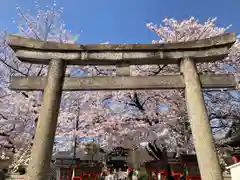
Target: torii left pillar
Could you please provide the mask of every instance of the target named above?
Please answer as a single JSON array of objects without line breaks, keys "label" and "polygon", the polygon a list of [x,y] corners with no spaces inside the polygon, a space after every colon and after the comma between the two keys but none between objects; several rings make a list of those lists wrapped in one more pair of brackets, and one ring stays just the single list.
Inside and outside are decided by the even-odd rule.
[{"label": "torii left pillar", "polygon": [[44,90],[44,94],[43,103],[41,108],[36,130],[31,156],[27,172],[27,180],[46,180],[49,172],[53,146],[56,129],[59,110],[60,102],[61,102],[62,88],[64,80],[66,66],[64,60],[57,59],[53,59],[50,61],[47,80],[47,84]]}]

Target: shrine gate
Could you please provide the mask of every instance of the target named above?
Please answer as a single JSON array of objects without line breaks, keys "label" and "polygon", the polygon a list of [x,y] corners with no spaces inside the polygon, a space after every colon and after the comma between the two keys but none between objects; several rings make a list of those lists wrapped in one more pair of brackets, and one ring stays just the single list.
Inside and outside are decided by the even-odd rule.
[{"label": "shrine gate", "polygon": [[[49,69],[47,77],[12,77],[10,88],[13,90],[36,91],[40,91],[44,90],[44,98],[38,122],[29,165],[27,175],[28,180],[44,180],[48,171],[51,158],[54,139],[62,91],[115,90],[183,89],[185,89],[185,94],[188,114],[194,141],[200,173],[203,180],[223,180],[218,158],[216,153],[214,141],[202,92],[202,88],[229,88],[234,89],[239,86],[239,77],[232,74],[198,74],[196,66],[196,63],[201,63],[219,61],[227,56],[231,47],[234,43],[236,39],[235,33],[230,33],[210,38],[195,41],[165,44],[103,45],[90,45],[62,44],[51,42],[45,42],[12,35],[8,37],[9,46],[16,52],[16,57],[23,62],[49,65]],[[67,65],[116,65],[117,69],[117,76],[111,77],[65,77],[65,70]],[[130,76],[130,65],[144,65],[147,64],[178,64],[181,71],[177,74],[141,77],[139,76]]]}]

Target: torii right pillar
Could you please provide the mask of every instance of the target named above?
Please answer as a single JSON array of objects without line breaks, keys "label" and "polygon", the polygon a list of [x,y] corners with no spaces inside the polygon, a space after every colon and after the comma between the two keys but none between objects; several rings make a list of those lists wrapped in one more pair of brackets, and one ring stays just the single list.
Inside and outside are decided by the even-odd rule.
[{"label": "torii right pillar", "polygon": [[185,84],[185,94],[188,114],[190,123],[197,156],[200,171],[202,180],[223,180],[223,178],[220,166],[219,160],[217,156],[214,140],[208,116],[207,110],[205,105],[204,98],[202,93],[202,89],[199,77],[197,72],[197,68],[194,59],[186,58],[181,61],[180,66],[181,71],[183,75]]}]

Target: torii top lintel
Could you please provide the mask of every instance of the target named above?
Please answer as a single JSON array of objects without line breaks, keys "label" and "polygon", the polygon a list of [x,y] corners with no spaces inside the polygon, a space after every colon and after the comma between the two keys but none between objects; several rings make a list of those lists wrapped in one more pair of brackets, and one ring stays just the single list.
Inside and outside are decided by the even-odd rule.
[{"label": "torii top lintel", "polygon": [[152,44],[96,44],[85,45],[77,44],[64,44],[52,42],[46,42],[13,35],[8,35],[8,45],[16,52],[16,56],[22,61],[37,64],[48,64],[51,59],[65,59],[68,65],[106,65],[127,64],[131,65],[136,64],[140,65],[147,64],[175,64],[179,63],[179,60],[185,57],[193,58],[197,62],[207,62],[220,60],[228,55],[229,50],[236,40],[236,33],[227,33],[225,34],[205,39],[183,42],[174,43]]}]

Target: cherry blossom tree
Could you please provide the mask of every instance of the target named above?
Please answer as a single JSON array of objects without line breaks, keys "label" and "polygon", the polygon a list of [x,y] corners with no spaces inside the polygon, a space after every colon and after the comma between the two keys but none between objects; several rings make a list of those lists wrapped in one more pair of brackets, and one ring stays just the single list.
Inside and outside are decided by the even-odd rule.
[{"label": "cherry blossom tree", "polygon": [[[184,99],[184,92],[180,90],[164,90],[156,91],[126,91],[104,92],[99,93],[95,92],[86,92],[85,96],[80,96],[86,98],[91,94],[92,98],[88,102],[91,108],[83,109],[86,107],[81,105],[75,110],[71,107],[74,116],[79,109],[81,115],[77,118],[81,121],[81,127],[77,133],[79,137],[87,136],[100,137],[102,140],[102,144],[106,147],[123,145],[139,146],[140,142],[145,141],[151,141],[158,139],[167,146],[169,150],[176,151],[177,148],[180,151],[194,151]],[[210,19],[203,23],[201,23],[194,18],[180,21],[173,19],[165,19],[159,27],[155,26],[150,23],[146,26],[158,35],[160,40],[154,41],[152,43],[169,43],[183,41],[197,40],[219,35],[227,32],[230,27],[220,28],[216,26],[216,18]],[[218,137],[227,133],[234,123],[226,124],[221,122],[237,122],[239,115],[239,96],[236,92],[223,90],[214,92],[207,90],[204,92],[209,114],[209,118],[213,126],[213,131]],[[200,73],[204,73],[208,72],[215,73],[239,73],[239,41],[237,41],[232,48],[228,57],[222,61],[215,63],[207,63],[198,65],[198,69]],[[133,76],[151,76],[175,72],[179,72],[179,67],[175,65],[147,65],[143,66],[131,66],[131,72]],[[115,67],[95,67],[85,66],[82,70],[86,76],[114,76],[116,71]],[[99,103],[105,104],[103,109]],[[73,104],[71,98],[69,104]]]},{"label": "cherry blossom tree", "polygon": [[[167,19],[163,20],[164,26],[160,26],[158,27],[150,23],[146,26],[160,37],[160,40],[154,41],[152,43],[171,42],[176,42],[194,40],[211,37],[225,33],[230,27],[222,28],[216,27],[216,18],[210,19],[206,22],[202,24],[194,18],[192,16],[189,20],[178,21],[174,19]],[[204,93],[209,113],[209,118],[211,122],[213,131],[217,136],[224,136],[228,132],[230,127],[236,126],[236,123],[239,124],[240,117],[239,110],[240,106],[239,99],[240,95],[239,92],[233,91],[227,91],[223,90],[215,92],[208,91],[207,89]],[[238,39],[231,49],[228,57],[221,61],[214,63],[207,63],[198,65],[198,69],[200,73],[210,72],[211,73],[234,73],[238,74],[240,70],[239,53],[239,43]],[[179,115],[186,119],[187,119],[185,106],[178,106],[185,108],[177,111],[179,112],[183,111]],[[171,66],[168,68],[176,68],[176,67]],[[165,69],[168,71],[171,69]],[[218,133],[220,130],[220,134]],[[173,69],[170,70],[174,71]]]},{"label": "cherry blossom tree", "polygon": [[[1,54],[0,58],[1,78],[1,97],[0,101],[1,105],[0,113],[2,122],[0,127],[1,133],[1,152],[5,155],[5,151],[13,153],[13,164],[10,166],[14,172],[19,166],[28,164],[32,142],[34,138],[35,128],[38,121],[39,110],[42,100],[43,92],[14,92],[8,89],[11,77],[12,76],[45,76],[47,73],[47,66],[43,65],[37,65],[22,63],[15,57],[13,52],[7,43],[7,33],[3,31],[1,39]],[[88,137],[89,138],[94,138],[97,136],[103,136],[105,132],[102,126],[105,125],[108,127],[115,123],[110,120],[101,124],[98,118],[103,108],[102,101],[108,93],[96,92],[66,92],[68,93],[63,93],[58,122],[56,135],[56,139],[61,139],[65,138],[71,141],[62,143],[56,142],[55,150],[57,151],[63,147],[69,146],[71,149],[73,135],[76,134],[79,139]],[[17,22],[19,31],[17,35],[44,41],[51,41],[63,43],[75,43],[77,36],[74,36],[70,31],[65,28],[65,24],[61,19],[61,15],[63,8],[57,9],[55,1],[53,6],[44,11],[38,9],[38,4],[36,4],[37,12],[34,17],[30,12],[24,12],[17,6],[17,11],[20,19]],[[66,71],[66,75],[69,76],[96,75],[99,70],[95,67],[87,67],[71,66]],[[74,128],[77,121],[79,130],[74,129]]]},{"label": "cherry blossom tree", "polygon": [[[8,87],[10,82],[11,76],[30,76],[34,75],[43,76],[47,74],[47,66],[43,65],[35,65],[22,63],[15,57],[13,52],[7,44],[7,33],[2,31],[1,38],[1,52],[0,56],[1,80],[1,95],[0,102],[1,106],[0,113],[1,121],[0,125],[1,135],[0,133],[1,141],[1,152],[3,153],[10,150],[14,155],[14,163],[10,166],[15,170],[21,164],[26,164],[28,162],[32,141],[34,137],[35,129],[38,118],[38,114],[42,99],[42,92],[16,92],[10,91]],[[65,25],[62,21],[60,16],[63,10],[62,8],[58,9],[54,3],[53,7],[43,11],[38,8],[36,16],[32,16],[30,12],[25,13],[18,7],[16,8],[19,16],[18,25],[19,33],[17,34],[25,37],[32,38],[44,41],[54,41],[62,43],[74,43],[76,39],[74,35],[70,31],[65,28]],[[66,73],[73,73],[75,69],[69,68]]]},{"label": "cherry blossom tree", "polygon": [[[167,146],[168,150],[190,151],[194,150],[191,138],[183,91],[179,90],[149,90],[145,91],[126,91],[104,92],[63,92],[56,134],[56,138],[66,138],[69,142],[57,143],[59,145],[72,147],[72,140],[75,134],[79,139],[84,138],[99,138],[101,146],[110,149],[117,146],[139,147],[139,144],[144,141],[152,142],[157,139],[160,142]],[[0,125],[1,135],[1,139],[7,144],[1,149],[11,149],[15,154],[13,170],[22,163],[27,163],[38,117],[39,109],[42,99],[42,92],[13,92],[8,89],[11,76],[21,75],[26,77],[32,75],[45,76],[47,72],[47,66],[22,63],[16,58],[11,50],[7,45],[6,33],[2,33],[1,41],[0,72],[1,84],[0,113],[1,121],[9,122]],[[67,30],[60,16],[63,9],[57,9],[55,2],[53,6],[45,11],[37,9],[37,16],[32,16],[30,12],[23,13],[21,9],[17,8],[19,14],[20,20],[18,24],[19,30],[18,34],[27,37],[45,41],[53,41],[63,43],[75,43],[76,39],[72,32]],[[203,23],[199,23],[194,17],[186,20],[180,21],[173,19],[165,19],[162,25],[156,26],[151,23],[146,24],[148,28],[158,35],[158,39],[152,43],[168,43],[201,39],[219,35],[227,31],[230,27],[222,28],[216,27],[216,19],[210,19]],[[207,90],[204,91],[209,114],[209,118],[213,125],[214,133],[227,134],[234,129],[239,121],[239,93],[230,91],[217,91],[211,92]],[[207,63],[198,65],[199,72],[224,73],[239,73],[240,69],[239,56],[239,42],[237,41],[234,45],[228,57],[221,62],[213,63]],[[88,66],[72,66],[67,69],[66,76],[116,76],[116,68],[113,66],[108,67]],[[131,72],[133,76],[152,76],[169,73],[179,72],[179,67],[175,65],[146,65],[144,66],[131,66]]]},{"label": "cherry blossom tree", "polygon": [[[180,90],[162,90],[160,91],[124,91],[114,92],[105,100],[110,104],[108,108],[114,111],[112,117],[117,116],[122,119],[120,122],[122,126],[124,120],[128,125],[131,123],[141,125],[149,132],[155,135],[151,137],[159,138],[161,142],[167,146],[169,150],[175,151],[177,149],[181,151],[194,151],[185,103],[184,100],[184,92]],[[229,30],[231,26],[224,28],[217,27],[215,18],[210,19],[203,23],[201,23],[195,18],[192,17],[188,19],[180,21],[173,19],[165,19],[162,25],[158,26],[151,23],[146,24],[148,28],[158,35],[159,40],[154,40],[153,43],[170,43],[194,40],[202,39],[223,34]],[[221,135],[224,139],[227,132],[232,131],[239,123],[240,112],[239,109],[239,93],[235,91],[229,91],[223,90],[215,91],[205,90],[204,93],[209,114],[209,118],[212,124],[213,132],[218,139]],[[200,73],[204,73],[208,72],[213,73],[239,73],[240,68],[239,57],[239,41],[237,41],[231,49],[229,56],[222,61],[212,63],[198,64],[198,69]],[[146,65],[144,66],[132,66],[132,75],[145,76],[152,76],[176,72],[179,72],[179,67],[176,65]],[[104,75],[112,75],[109,73],[102,68],[99,72]],[[123,132],[116,132],[118,139],[120,134],[128,136],[130,134]],[[231,142],[231,137],[226,140]],[[115,131],[112,127],[110,131]],[[114,110],[113,106],[117,106]],[[119,124],[116,122],[115,126]],[[138,138],[136,135],[134,138]]]}]

